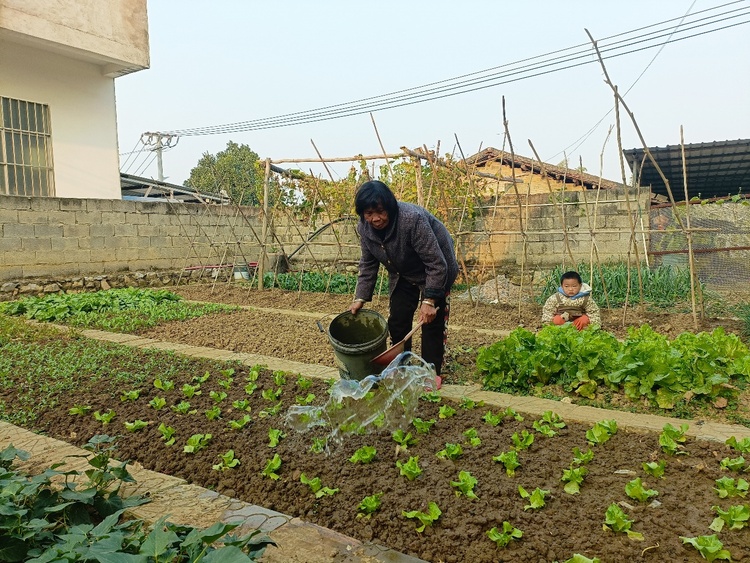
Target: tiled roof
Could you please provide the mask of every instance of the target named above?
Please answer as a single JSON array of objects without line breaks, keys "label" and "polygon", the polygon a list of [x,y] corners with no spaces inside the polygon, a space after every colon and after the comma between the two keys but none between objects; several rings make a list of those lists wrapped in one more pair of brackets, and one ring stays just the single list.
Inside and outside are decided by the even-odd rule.
[{"label": "tiled roof", "polygon": [[[516,155],[511,158],[511,153],[490,147],[466,159],[467,167],[480,167],[490,162],[499,162],[508,166],[513,166],[525,171],[541,174],[542,166],[538,160]],[[604,189],[622,188],[623,184],[609,180],[590,174],[572,169],[544,163],[544,170],[548,176],[557,180],[579,185],[583,185],[587,188],[595,188],[599,186]]]}]

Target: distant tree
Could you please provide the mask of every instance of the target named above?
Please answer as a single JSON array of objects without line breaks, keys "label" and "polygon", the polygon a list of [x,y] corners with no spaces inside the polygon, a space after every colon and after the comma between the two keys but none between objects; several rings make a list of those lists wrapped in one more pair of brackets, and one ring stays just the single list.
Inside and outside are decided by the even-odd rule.
[{"label": "distant tree", "polygon": [[203,154],[195,167],[191,170],[189,179],[184,184],[200,191],[219,195],[223,192],[230,197],[232,201],[244,205],[251,205],[258,206],[262,198],[264,172],[263,168],[264,164],[260,160],[258,154],[251,150],[249,146],[229,141],[225,150],[213,155],[207,152]]}]

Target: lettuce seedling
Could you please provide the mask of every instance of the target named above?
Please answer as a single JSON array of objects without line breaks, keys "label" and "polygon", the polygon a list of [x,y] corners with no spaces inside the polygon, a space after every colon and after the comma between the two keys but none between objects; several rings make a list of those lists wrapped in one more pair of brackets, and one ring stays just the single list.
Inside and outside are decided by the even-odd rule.
[{"label": "lettuce seedling", "polygon": [[743,456],[740,456],[736,458],[725,458],[721,460],[720,465],[721,468],[739,472],[744,470],[745,466],[745,460]]},{"label": "lettuce seedling", "polygon": [[589,558],[584,556],[580,554],[575,554],[570,558],[563,563],[601,563],[601,560],[598,558]]},{"label": "lettuce seedling", "polygon": [[464,431],[463,435],[467,438],[468,442],[472,447],[478,447],[481,443],[481,439],[479,438],[477,430],[473,428],[471,428],[465,431]]},{"label": "lettuce seedling", "polygon": [[179,414],[195,414],[198,410],[190,410],[191,404],[187,401],[181,401],[179,404],[171,406],[171,409]]},{"label": "lettuce seedling", "polygon": [[607,531],[612,531],[620,533],[626,533],[630,539],[641,541],[644,539],[642,534],[631,530],[633,522],[616,503],[612,503],[608,508],[605,514],[605,520],[602,528]]},{"label": "lettuce seedling", "polygon": [[197,387],[201,387],[200,386],[201,383],[205,383],[210,377],[210,372],[207,371],[203,376],[194,376],[192,380],[198,383]]},{"label": "lettuce seedling", "polygon": [[182,387],[182,392],[184,396],[188,399],[201,394],[203,393],[200,390],[200,383],[195,385],[191,385],[186,383]]},{"label": "lettuce seedling", "polygon": [[69,415],[84,415],[88,413],[91,409],[91,407],[87,406],[75,405],[75,406],[69,409]]},{"label": "lettuce seedling", "polygon": [[432,426],[436,424],[436,420],[432,419],[427,421],[422,420],[422,419],[417,417],[413,419],[412,423],[417,431],[418,432],[424,434],[428,434]]},{"label": "lettuce seedling", "polygon": [[675,428],[671,424],[667,423],[663,428],[663,430],[659,437],[659,443],[663,451],[671,455],[682,454],[686,454],[683,444],[686,439],[685,432],[688,428],[688,424],[682,424],[679,429]]},{"label": "lettuce seedling", "polygon": [[260,411],[258,415],[261,419],[269,416],[273,416],[277,415],[280,411],[282,406],[282,401],[280,401],[272,407],[269,407]]},{"label": "lettuce seedling", "polygon": [[484,415],[483,420],[488,424],[492,426],[497,426],[503,421],[504,417],[503,413],[493,414],[491,410]]},{"label": "lettuce seedling", "polygon": [[456,414],[456,409],[448,405],[442,405],[439,409],[439,418],[442,419],[450,418]]},{"label": "lettuce seedling", "polygon": [[286,434],[281,430],[272,428],[268,430],[269,442],[268,447],[274,448],[280,443],[281,439],[285,438]]},{"label": "lettuce seedling", "polygon": [[217,406],[215,406],[211,408],[206,410],[204,414],[208,420],[213,420],[218,419],[221,415],[221,408]]},{"label": "lettuce seedling", "polygon": [[244,388],[244,392],[248,395],[252,395],[257,388],[258,386],[256,382],[252,381],[250,381],[250,382],[246,384]]},{"label": "lettuce seedling", "polygon": [[588,470],[584,467],[578,467],[574,468],[571,464],[570,468],[563,471],[563,475],[561,481],[565,483],[564,490],[567,493],[572,495],[580,493],[580,486],[588,472]]},{"label": "lettuce seedling", "polygon": [[247,399],[243,399],[241,400],[236,400],[232,402],[232,407],[237,410],[244,411],[251,411],[250,401]]},{"label": "lettuce seedling", "polygon": [[503,413],[504,418],[512,418],[516,420],[517,421],[521,422],[524,420],[523,416],[522,416],[515,411],[512,407],[507,407]]},{"label": "lettuce seedling", "polygon": [[308,393],[305,397],[296,396],[296,403],[302,405],[307,405],[311,404],[314,400],[316,396],[312,393]]},{"label": "lettuce seedling", "polygon": [[512,539],[520,539],[523,535],[522,531],[512,526],[508,521],[504,521],[502,524],[503,531],[501,533],[496,526],[486,532],[489,539],[495,542],[498,548],[506,547]]},{"label": "lettuce seedling", "polygon": [[130,390],[132,391],[127,391],[122,394],[121,394],[120,398],[122,402],[129,401],[134,401],[138,399],[140,395],[140,390]]},{"label": "lettuce seedling", "polygon": [[400,461],[396,461],[396,466],[400,471],[400,475],[407,477],[408,480],[412,481],[416,479],[422,472],[422,471],[418,464],[418,456],[413,456],[409,458],[408,462],[404,463]]},{"label": "lettuce seedling", "polygon": [[477,479],[471,475],[471,473],[467,471],[459,471],[458,481],[451,481],[450,485],[457,489],[456,496],[464,495],[471,500],[478,499],[478,497],[473,490],[477,483]]},{"label": "lettuce seedling", "polygon": [[235,369],[233,368],[225,368],[227,369],[223,369],[219,370],[219,372],[220,376],[226,379],[232,378],[232,377],[235,373]]},{"label": "lettuce seedling", "polygon": [[250,414],[245,414],[242,418],[235,420],[229,420],[227,423],[227,427],[231,430],[240,430],[246,426],[250,421],[251,423],[252,418]]},{"label": "lettuce seedling", "polygon": [[645,489],[643,485],[640,477],[631,481],[625,485],[625,493],[632,499],[642,502],[646,502],[653,497],[658,496],[658,491],[651,489]]},{"label": "lettuce seedling", "polygon": [[186,444],[183,449],[184,453],[194,453],[206,447],[212,436],[210,433],[205,434],[194,434],[188,439]]},{"label": "lettuce seedling", "polygon": [[430,392],[432,393],[425,393],[420,396],[420,399],[428,402],[439,403],[440,403],[442,399],[439,393],[435,392]]},{"label": "lettuce seedling", "polygon": [[310,388],[312,384],[312,380],[301,375],[299,375],[296,381],[296,385],[301,391],[305,391]]},{"label": "lettuce seedling", "polygon": [[541,423],[545,423],[551,427],[558,429],[565,428],[566,424],[559,415],[550,410],[549,410],[542,413],[542,417],[539,422]]},{"label": "lettuce seedling", "polygon": [[359,462],[364,464],[368,464],[373,461],[377,453],[376,448],[369,446],[363,446],[357,450],[349,460],[350,462],[355,463]]},{"label": "lettuce seedling", "polygon": [[732,436],[724,442],[730,447],[736,451],[742,454],[746,453],[750,453],[750,437],[746,437],[739,441],[733,436]]},{"label": "lettuce seedling", "polygon": [[115,411],[110,409],[107,413],[101,413],[97,409],[94,413],[93,417],[104,425],[108,424],[113,420],[116,415]]},{"label": "lettuce seedling", "polygon": [[327,487],[323,487],[321,481],[319,477],[315,477],[311,479],[307,477],[303,472],[300,476],[300,482],[309,486],[312,492],[316,498],[320,498],[327,495],[332,496],[340,490],[338,488],[334,489],[331,489]]},{"label": "lettuce seedling", "polygon": [[590,429],[586,433],[586,438],[591,445],[600,445],[608,441],[617,431],[617,425],[616,421],[612,419],[613,420],[605,420],[598,422]]},{"label": "lettuce seedling", "polygon": [[665,472],[666,460],[661,460],[658,462],[644,462],[642,465],[644,472],[653,477],[658,478],[662,478]]},{"label": "lettuce seedling", "polygon": [[247,381],[253,382],[257,381],[258,378],[260,374],[260,372],[263,368],[263,366],[257,365],[251,368],[246,378]]},{"label": "lettuce seedling", "polygon": [[506,470],[506,474],[510,477],[513,477],[515,474],[515,470],[521,465],[518,459],[516,450],[510,450],[506,452],[503,452],[497,456],[493,457],[493,461],[500,462],[504,464]]},{"label": "lettuce seedling", "polygon": [[409,446],[413,446],[417,443],[416,439],[412,436],[411,432],[406,433],[401,429],[397,429],[392,435],[393,440],[398,443],[402,450],[407,450]]},{"label": "lettuce seedling", "polygon": [[230,389],[233,383],[234,379],[230,377],[224,379],[222,379],[217,382],[219,386],[223,387],[225,389]]},{"label": "lettuce seedling", "polygon": [[314,437],[310,449],[311,452],[315,454],[323,453],[326,448],[327,442],[326,438],[322,437]]},{"label": "lettuce seedling", "polygon": [[718,533],[722,531],[726,525],[728,530],[739,530],[745,527],[750,519],[750,505],[732,505],[727,511],[723,511],[719,506],[713,506],[712,508],[717,514],[717,518],[715,518],[709,528]]},{"label": "lettuce seedling", "polygon": [[159,389],[166,392],[172,390],[174,387],[174,383],[169,380],[156,378],[153,383],[155,388]]},{"label": "lettuce seedling", "polygon": [[550,438],[555,436],[558,433],[550,427],[550,425],[542,423],[540,421],[536,421],[532,423],[532,428],[544,436]]},{"label": "lettuce seedling", "polygon": [[519,485],[518,490],[521,497],[528,500],[529,504],[524,506],[524,510],[533,509],[542,509],[545,505],[545,498],[551,491],[541,489],[537,487],[532,493],[528,493],[523,487]]},{"label": "lettuce seedling", "polygon": [[358,506],[358,510],[360,511],[357,516],[359,518],[363,517],[368,518],[381,506],[381,497],[385,494],[381,492],[373,495],[364,497]]},{"label": "lettuce seedling", "polygon": [[274,454],[273,458],[267,461],[266,465],[261,473],[262,476],[268,477],[273,480],[277,480],[281,477],[276,472],[279,470],[282,464],[282,461],[279,454]]},{"label": "lettuce seedling", "polygon": [[456,460],[464,453],[460,444],[446,443],[444,449],[436,453],[436,456],[440,458],[447,459]]},{"label": "lettuce seedling", "polygon": [[262,391],[262,398],[271,402],[278,401],[281,396],[283,392],[283,388],[279,387],[278,389],[273,389],[269,388]]},{"label": "lettuce seedling", "polygon": [[699,551],[703,558],[710,562],[714,561],[718,559],[731,561],[731,555],[729,551],[723,548],[723,544],[718,538],[716,534],[701,536],[691,538],[680,536],[684,544],[689,543]]},{"label": "lettuce seedling", "polygon": [[124,425],[127,431],[131,432],[135,432],[140,430],[144,428],[148,425],[148,422],[138,419],[133,422],[124,422]]},{"label": "lettuce seedling", "polygon": [[225,400],[227,396],[227,393],[222,391],[220,392],[215,391],[211,391],[209,394],[210,398],[217,404]]},{"label": "lettuce seedling", "polygon": [[164,441],[166,446],[172,446],[175,442],[175,428],[170,426],[165,425],[163,422],[159,424],[158,430],[162,436],[162,440]]},{"label": "lettuce seedling", "polygon": [[467,410],[471,410],[479,407],[483,407],[485,403],[481,400],[479,401],[475,401],[467,397],[462,397],[459,404],[459,407]]},{"label": "lettuce seedling", "polygon": [[421,522],[421,526],[416,527],[416,531],[420,533],[423,532],[427,525],[431,526],[434,522],[438,520],[442,512],[436,503],[431,501],[428,505],[428,513],[417,511],[402,512],[402,515],[407,518],[413,519],[417,519]]},{"label": "lettuce seedling", "polygon": [[534,439],[534,435],[529,433],[525,428],[520,435],[517,431],[511,436],[511,440],[516,450],[520,450],[527,449],[533,444]]},{"label": "lettuce seedling", "polygon": [[225,471],[229,469],[233,468],[240,464],[240,460],[235,457],[234,450],[230,449],[225,453],[219,455],[220,463],[212,466],[213,469],[219,471]]},{"label": "lettuce seedling", "polygon": [[166,401],[163,397],[156,396],[150,400],[148,404],[155,410],[161,410],[165,405],[166,407]]},{"label": "lettuce seedling", "polygon": [[586,453],[581,452],[581,451],[578,447],[574,447],[573,452],[574,458],[571,465],[576,465],[580,466],[582,465],[586,465],[592,461],[594,457],[594,452],[589,448]]},{"label": "lettuce seedling", "polygon": [[750,487],[748,483],[745,479],[740,478],[735,482],[735,478],[723,477],[715,481],[717,487],[714,489],[718,494],[720,498],[728,498],[737,496],[745,498]]},{"label": "lettuce seedling", "polygon": [[281,387],[286,384],[286,373],[282,371],[274,371],[273,374],[273,378],[274,382],[277,387]]}]

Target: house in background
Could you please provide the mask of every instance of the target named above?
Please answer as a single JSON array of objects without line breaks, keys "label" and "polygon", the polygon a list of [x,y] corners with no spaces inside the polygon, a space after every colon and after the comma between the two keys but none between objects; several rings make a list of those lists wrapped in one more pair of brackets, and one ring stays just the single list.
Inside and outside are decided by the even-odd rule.
[{"label": "house in background", "polygon": [[114,81],[117,77],[149,67],[147,0],[0,0],[0,195],[45,196],[72,198],[121,199]]},{"label": "house in background", "polygon": [[553,191],[580,191],[599,187],[606,189],[623,188],[623,184],[573,169],[544,163],[544,175],[539,161],[490,147],[466,159],[466,164],[473,170],[496,176],[499,180],[483,178],[483,193],[489,196],[498,196],[514,193],[511,179],[515,178],[520,195],[546,193]]}]

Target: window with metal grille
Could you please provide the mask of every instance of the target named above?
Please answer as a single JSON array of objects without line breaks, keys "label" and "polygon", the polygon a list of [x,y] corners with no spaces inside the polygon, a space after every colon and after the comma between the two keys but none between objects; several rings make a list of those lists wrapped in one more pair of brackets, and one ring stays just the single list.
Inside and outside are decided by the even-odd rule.
[{"label": "window with metal grille", "polygon": [[54,179],[52,161],[49,109],[48,105],[4,97],[0,97],[0,194],[26,196],[54,196]]}]

